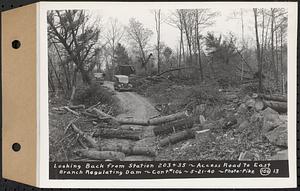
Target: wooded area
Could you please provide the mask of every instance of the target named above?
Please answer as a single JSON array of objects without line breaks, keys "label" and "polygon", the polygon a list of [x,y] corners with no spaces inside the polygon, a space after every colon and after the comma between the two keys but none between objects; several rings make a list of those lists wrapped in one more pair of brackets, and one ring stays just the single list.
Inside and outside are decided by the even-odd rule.
[{"label": "wooded area", "polygon": [[[287,60],[287,42],[286,38],[287,26],[287,13],[285,9],[276,8],[268,9],[245,9],[236,10],[229,19],[237,20],[241,26],[241,39],[232,33],[224,34],[218,34],[205,29],[214,25],[221,13],[210,9],[180,9],[172,11],[152,10],[156,30],[151,30],[135,18],[130,19],[128,26],[124,26],[116,19],[111,18],[105,23],[100,17],[96,17],[84,10],[48,11],[49,83],[49,90],[54,91],[64,91],[72,100],[79,80],[77,78],[81,79],[83,83],[90,84],[94,72],[102,72],[106,74],[108,80],[112,78],[118,65],[134,65],[137,75],[160,75],[175,76],[179,78],[190,78],[201,81],[214,80],[233,85],[238,80],[242,82],[251,79],[257,79],[259,92],[275,92],[283,94],[286,92],[287,74],[286,66]],[[161,28],[164,24],[178,28],[180,36],[178,44],[177,50],[166,45],[161,37]],[[253,11],[253,17],[255,33],[255,39],[245,39],[245,14]],[[151,40],[156,35],[156,44]]]},{"label": "wooded area", "polygon": [[[124,23],[123,18],[103,16],[101,10],[94,11],[86,10],[49,10],[47,15],[48,29],[48,67],[50,143],[51,160],[139,160],[180,160],[201,159],[268,160],[274,158],[278,152],[287,149],[287,62],[287,28],[288,14],[286,9],[276,8],[231,9],[230,13],[216,9],[201,8],[197,9],[155,9],[138,16],[133,13],[127,13],[133,16]],[[116,84],[131,87],[122,92]],[[232,25],[232,30],[225,30],[225,25]]]}]

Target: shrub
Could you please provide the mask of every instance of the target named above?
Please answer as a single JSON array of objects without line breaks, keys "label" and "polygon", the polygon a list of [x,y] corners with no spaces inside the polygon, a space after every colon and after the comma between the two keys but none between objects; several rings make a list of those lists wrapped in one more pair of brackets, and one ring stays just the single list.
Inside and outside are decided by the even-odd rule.
[{"label": "shrub", "polygon": [[103,87],[100,85],[95,83],[87,87],[83,87],[76,90],[76,92],[74,100],[74,105],[80,104],[84,104],[87,107],[97,104],[99,102],[101,102],[103,104],[113,104],[114,102],[114,100],[112,96],[114,94],[105,87]]}]

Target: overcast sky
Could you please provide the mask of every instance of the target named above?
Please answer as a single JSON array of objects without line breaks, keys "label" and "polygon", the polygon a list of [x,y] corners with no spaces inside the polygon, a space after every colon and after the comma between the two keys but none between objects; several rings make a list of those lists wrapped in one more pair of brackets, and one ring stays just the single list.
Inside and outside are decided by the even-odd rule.
[{"label": "overcast sky", "polygon": [[[135,18],[142,23],[146,27],[152,30],[154,33],[152,37],[151,44],[155,44],[156,35],[155,30],[155,21],[154,16],[150,9],[133,9],[135,8],[127,9],[121,8],[117,9],[114,7],[101,10],[91,10],[92,17],[101,17],[104,27],[109,18],[114,18],[118,19],[120,23],[124,25],[128,25],[130,18]],[[229,19],[233,17],[233,12],[241,11],[238,9],[228,9],[211,9],[214,11],[219,11],[220,15],[216,17],[216,21],[214,25],[205,29],[203,32],[204,36],[209,30],[218,34],[227,34],[231,32],[241,39],[242,30],[241,27],[241,19]],[[179,37],[180,33],[178,29],[166,23],[162,23],[161,28],[161,41],[170,47],[176,49],[178,45],[179,41]],[[245,39],[254,39],[254,19],[252,9],[243,9],[244,27]],[[163,17],[166,18],[170,15],[170,12],[175,10],[165,9],[162,12]]]}]

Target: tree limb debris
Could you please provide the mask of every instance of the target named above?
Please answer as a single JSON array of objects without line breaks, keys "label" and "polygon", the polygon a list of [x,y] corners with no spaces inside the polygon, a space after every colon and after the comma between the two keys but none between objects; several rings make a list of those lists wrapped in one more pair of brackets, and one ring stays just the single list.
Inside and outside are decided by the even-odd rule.
[{"label": "tree limb debris", "polygon": [[63,108],[68,111],[77,116],[81,115],[77,112],[71,109],[67,106],[63,107]]},{"label": "tree limb debris", "polygon": [[93,148],[97,148],[99,147],[96,141],[90,136],[82,131],[78,128],[72,123],[70,126],[74,132],[78,134]]}]

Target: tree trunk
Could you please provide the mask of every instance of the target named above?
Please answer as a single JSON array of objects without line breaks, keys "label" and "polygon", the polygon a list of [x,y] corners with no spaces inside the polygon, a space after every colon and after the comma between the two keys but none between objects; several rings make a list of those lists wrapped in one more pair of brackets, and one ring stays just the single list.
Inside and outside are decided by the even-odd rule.
[{"label": "tree trunk", "polygon": [[55,91],[55,86],[53,81],[52,74],[51,76],[49,72],[48,74],[48,80],[50,88],[54,93]]},{"label": "tree trunk", "polygon": [[284,88],[284,82],[285,84],[284,79],[283,63],[283,42],[282,44],[283,40],[283,36],[282,25],[280,28],[280,61],[282,80],[281,88],[281,92],[283,95],[285,91]]},{"label": "tree trunk", "polygon": [[257,8],[253,8],[255,23],[255,28],[256,40],[257,52],[256,50],[257,54],[257,59],[259,71],[258,70],[259,74],[259,88],[258,86],[259,92],[262,92],[262,69],[261,65],[262,66],[260,61],[261,61],[260,49],[259,38],[258,31],[257,14]]},{"label": "tree trunk", "polygon": [[159,9],[157,13],[155,10],[155,20],[156,24],[157,40],[157,55],[158,59],[157,61],[158,73],[160,73],[160,26],[161,18],[160,20],[161,14],[161,10]]},{"label": "tree trunk", "polygon": [[52,68],[58,82],[59,86],[62,90],[64,90],[63,86],[59,77],[53,64],[52,60],[48,55],[48,59]]},{"label": "tree trunk", "polygon": [[271,18],[272,16],[271,21],[271,57],[273,68],[274,73],[276,81],[276,86],[278,86],[278,76],[277,69],[275,61],[274,46],[274,34],[275,30],[274,32],[275,25],[274,27],[275,21],[275,17],[274,13],[275,9],[273,8],[271,8]]},{"label": "tree trunk", "polygon": [[195,30],[196,30],[195,33],[197,35],[195,35],[197,46],[198,53],[197,56],[198,54],[198,59],[197,61],[199,66],[201,81],[203,81],[204,80],[203,71],[201,59],[201,53],[199,32],[199,28],[198,23],[199,25],[198,21],[199,23],[198,18],[199,20],[198,16],[199,18],[198,10],[196,10],[196,15]]},{"label": "tree trunk", "polygon": [[63,61],[60,53],[56,44],[52,42],[53,45],[55,49],[60,61],[63,68],[64,73],[65,75],[66,85],[68,90],[72,89],[71,88],[70,75],[69,71],[70,73],[69,69],[68,72],[66,66]]},{"label": "tree trunk", "polygon": [[187,24],[186,20],[187,20],[185,13],[183,19],[182,17],[183,21],[184,27],[187,41],[189,54],[189,59],[191,65],[192,62],[192,51],[191,42],[190,35]]}]

